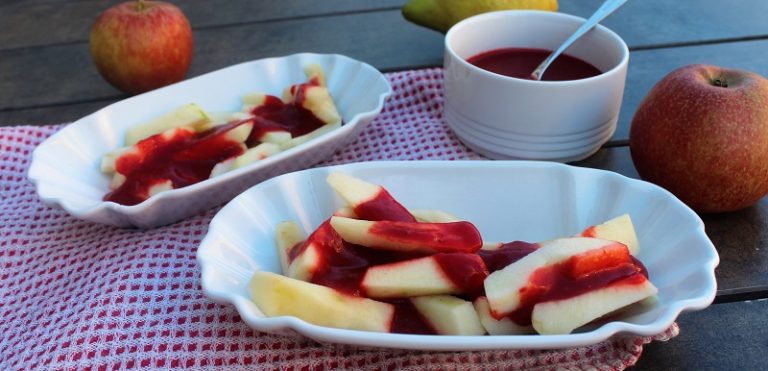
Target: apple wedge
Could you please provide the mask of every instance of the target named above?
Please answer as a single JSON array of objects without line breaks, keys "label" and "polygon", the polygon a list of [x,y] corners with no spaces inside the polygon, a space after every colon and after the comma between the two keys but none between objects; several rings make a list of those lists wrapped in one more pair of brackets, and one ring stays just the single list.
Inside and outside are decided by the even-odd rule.
[{"label": "apple wedge", "polygon": [[242,154],[234,159],[231,169],[235,169],[243,167],[255,162],[262,160],[279,152],[280,150],[277,144],[265,142],[247,150]]},{"label": "apple wedge", "polygon": [[342,125],[339,123],[330,124],[324,125],[316,129],[309,133],[302,135],[283,141],[279,143],[281,150],[286,150],[297,146],[339,128]]},{"label": "apple wedge", "polygon": [[300,226],[296,222],[289,220],[278,224],[275,229],[275,236],[277,252],[281,267],[281,271],[284,275],[288,275],[289,263],[289,257],[292,249],[305,240],[305,235]]},{"label": "apple wedge", "polygon": [[115,164],[118,158],[135,147],[131,146],[126,147],[120,147],[113,150],[104,155],[101,160],[100,167],[101,172],[107,174],[114,174],[116,170],[115,169]]},{"label": "apple wedge", "polygon": [[335,250],[343,248],[343,242],[330,225],[329,221],[325,221],[314,231],[310,235],[303,243],[294,247],[290,252],[288,257],[289,265],[287,271],[287,275],[292,278],[304,281],[311,281],[315,273],[323,267],[325,255],[324,251],[329,250]]},{"label": "apple wedge", "polygon": [[580,295],[566,299],[539,303],[534,306],[532,314],[532,326],[540,334],[567,334],[580,327],[590,322],[614,311],[652,296],[658,292],[657,288],[642,275],[636,275],[624,281],[620,281],[603,288],[590,291]]},{"label": "apple wedge", "polygon": [[364,180],[339,172],[333,172],[327,178],[327,182],[348,205],[355,213],[360,218],[367,220],[382,220],[405,221],[415,222],[416,220],[410,212],[396,200],[390,194],[384,187],[364,181]]},{"label": "apple wedge", "polygon": [[580,233],[580,236],[587,237],[593,237],[620,242],[626,245],[633,256],[639,254],[639,243],[631,218],[627,213],[607,221],[601,224],[589,227]]},{"label": "apple wedge", "polygon": [[542,242],[539,248],[501,270],[491,273],[485,281],[485,291],[494,317],[498,319],[508,316],[519,325],[524,326],[530,324],[532,307],[540,302],[558,300],[579,295],[597,288],[606,287],[615,281],[636,275],[644,276],[645,268],[631,257],[626,246],[618,242],[594,238],[580,237],[571,237]]},{"label": "apple wedge", "polygon": [[427,296],[413,297],[409,299],[418,312],[435,331],[440,335],[464,335],[471,336],[484,335],[486,332],[479,319],[472,302],[467,301],[450,295],[435,295],[433,296]]},{"label": "apple wedge", "polygon": [[309,111],[316,117],[327,125],[341,123],[341,117],[335,105],[327,87],[316,84],[311,80],[307,83],[293,85],[283,90],[282,101],[286,103],[290,103],[298,105]]},{"label": "apple wedge", "polygon": [[453,252],[474,253],[482,247],[482,239],[478,230],[474,225],[466,221],[447,223],[429,223],[390,221],[374,221],[362,220],[333,216],[330,220],[331,225],[344,241],[376,249],[396,251],[430,253],[446,253]]},{"label": "apple wedge", "polygon": [[267,98],[267,94],[260,92],[254,92],[243,95],[241,99],[243,104],[243,108],[242,111],[246,112],[250,112],[257,106],[263,105]]},{"label": "apple wedge", "polygon": [[274,273],[257,270],[251,278],[248,287],[252,300],[267,317],[286,316],[293,316],[316,325],[337,328],[367,331],[390,332],[395,310],[393,305],[370,299],[346,295],[327,287],[297,280]]},{"label": "apple wedge", "polygon": [[360,286],[365,295],[372,298],[400,298],[417,296],[447,294],[468,294],[477,295],[483,292],[483,280],[487,277],[488,272],[481,258],[475,254],[455,253],[448,254],[436,254],[420,258],[411,259],[369,267],[362,279]]},{"label": "apple wedge", "polygon": [[489,246],[485,242],[482,249],[476,252],[482,259],[490,272],[494,272],[500,270],[513,263],[521,259],[537,249],[541,246],[536,243],[530,243],[522,241],[515,241],[507,243],[499,243]]},{"label": "apple wedge", "polygon": [[[103,199],[125,205],[135,205],[150,197],[159,190],[176,189],[208,179],[218,163],[224,162],[245,152],[246,148],[244,142],[249,135],[252,128],[252,122],[251,121],[234,122],[198,132],[187,126],[173,128],[141,140],[123,152],[114,161],[115,176],[121,173],[120,183]],[[152,187],[162,183],[162,188],[152,189]]]},{"label": "apple wedge", "polygon": [[350,207],[341,207],[334,212],[332,216],[346,217],[347,218],[357,219],[358,217]]},{"label": "apple wedge", "polygon": [[173,111],[148,122],[130,127],[127,131],[125,137],[125,145],[130,146],[136,144],[141,140],[177,127],[189,127],[193,129],[197,126],[207,125],[210,120],[208,114],[197,104],[192,103],[180,107]]},{"label": "apple wedge", "polygon": [[441,210],[429,209],[412,209],[408,211],[415,217],[418,222],[438,223],[442,223],[455,222],[460,221],[460,219],[453,215],[447,212]]},{"label": "apple wedge", "polygon": [[308,83],[315,85],[322,86],[326,86],[326,81],[325,74],[320,65],[316,63],[312,63],[305,66],[304,71],[308,79]]},{"label": "apple wedge", "polygon": [[486,297],[482,296],[474,300],[473,305],[481,324],[488,334],[493,335],[516,335],[531,334],[535,330],[530,326],[522,326],[518,325],[508,318],[497,319],[492,316],[488,302]]}]

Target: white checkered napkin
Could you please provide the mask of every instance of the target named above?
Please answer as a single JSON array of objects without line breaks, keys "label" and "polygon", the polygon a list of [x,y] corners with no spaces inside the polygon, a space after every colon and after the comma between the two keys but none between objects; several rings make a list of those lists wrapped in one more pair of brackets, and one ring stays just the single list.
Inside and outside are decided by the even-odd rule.
[{"label": "white checkered napkin", "polygon": [[[122,229],[76,220],[62,211],[45,206],[37,198],[33,185],[25,178],[33,148],[63,126],[20,126],[0,128],[0,325],[0,370],[46,369],[87,370],[191,368],[196,369],[289,369],[302,370],[343,369],[434,370],[518,369],[623,369],[637,362],[644,344],[656,340],[668,340],[679,333],[676,325],[656,337],[618,336],[594,345],[564,350],[524,351],[428,352],[348,347],[317,343],[300,336],[287,337],[255,332],[242,321],[233,306],[214,304],[202,295],[195,252],[217,208],[172,225],[148,231]],[[439,68],[387,74],[395,91],[382,113],[353,144],[339,151],[324,164],[376,160],[478,159],[482,158],[462,145],[442,120],[442,72]]]}]

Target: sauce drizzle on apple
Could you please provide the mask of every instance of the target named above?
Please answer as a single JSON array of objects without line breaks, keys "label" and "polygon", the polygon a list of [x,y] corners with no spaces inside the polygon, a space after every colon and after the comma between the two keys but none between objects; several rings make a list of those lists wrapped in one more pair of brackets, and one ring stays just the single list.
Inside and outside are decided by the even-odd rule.
[{"label": "sauce drizzle on apple", "polygon": [[535,305],[539,303],[568,299],[591,291],[617,285],[634,285],[641,284],[647,280],[648,275],[647,270],[641,262],[629,254],[626,246],[617,243],[602,249],[571,257],[562,262],[537,269],[529,278],[528,283],[520,289],[520,303],[516,310],[506,316],[519,325],[524,326],[531,325],[531,316]]},{"label": "sauce drizzle on apple", "polygon": [[296,98],[294,102],[289,103],[285,103],[280,99],[274,96],[266,95],[264,103],[256,107],[250,112],[254,117],[254,125],[250,135],[246,142],[249,148],[261,143],[259,139],[263,137],[266,133],[276,131],[288,131],[295,139],[295,137],[307,134],[326,124],[310,111],[302,106],[304,99],[303,92],[309,84],[302,84],[291,88],[296,88]]},{"label": "sauce drizzle on apple", "polygon": [[227,132],[249,121],[243,120],[229,123],[200,132],[182,129],[175,130],[170,138],[162,133],[151,136],[136,143],[136,150],[125,154],[117,159],[115,166],[118,173],[123,174],[126,178],[124,182],[105,196],[104,200],[126,205],[137,205],[147,198],[149,189],[153,186],[170,181],[174,188],[179,188],[208,179],[214,166],[218,163],[244,152],[242,144],[226,137]]}]

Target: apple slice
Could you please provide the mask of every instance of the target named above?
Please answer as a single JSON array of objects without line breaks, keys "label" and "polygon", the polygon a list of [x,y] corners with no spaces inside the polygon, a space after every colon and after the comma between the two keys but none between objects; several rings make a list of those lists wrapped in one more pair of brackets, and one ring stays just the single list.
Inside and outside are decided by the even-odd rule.
[{"label": "apple slice", "polygon": [[369,267],[362,279],[360,286],[366,296],[373,298],[399,298],[428,295],[449,294],[467,294],[476,295],[482,293],[483,287],[483,280],[487,277],[488,272],[481,258],[475,254],[455,253],[448,254],[438,254]]},{"label": "apple slice", "polygon": [[342,240],[330,225],[327,220],[314,231],[310,235],[303,243],[294,247],[290,252],[288,257],[289,265],[287,271],[287,275],[292,278],[304,281],[311,281],[314,275],[321,267],[323,263],[323,251],[328,250],[325,245],[331,245],[330,249],[339,248],[342,246]]},{"label": "apple slice", "polygon": [[350,207],[341,207],[334,212],[332,216],[346,217],[347,218],[357,219],[358,217]]},{"label": "apple slice", "polygon": [[103,156],[101,161],[100,168],[101,172],[107,174],[114,174],[116,170],[115,169],[115,165],[117,158],[118,158],[133,148],[131,145],[127,147],[120,147],[113,150],[109,152]]},{"label": "apple slice", "polygon": [[[421,222],[442,223],[459,221],[461,220],[449,213],[440,210],[424,209],[414,209],[412,210],[408,210],[416,219],[416,221]],[[356,219],[360,219],[351,207],[343,207],[334,212],[333,216],[338,216]]]},{"label": "apple slice", "polygon": [[244,141],[248,136],[252,127],[252,121],[234,122],[198,132],[188,127],[177,127],[141,140],[114,161],[115,172],[125,176],[120,185],[105,196],[104,200],[126,205],[135,205],[149,198],[153,191],[151,187],[163,182],[163,190],[168,189],[165,185],[169,180],[172,188],[179,188],[196,183],[209,178],[213,169],[218,163],[239,155],[245,151]]},{"label": "apple slice", "polygon": [[530,326],[522,326],[518,325],[508,318],[497,319],[492,316],[488,302],[486,297],[482,296],[475,299],[473,303],[476,312],[481,324],[488,334],[493,335],[520,335],[533,333],[534,329]]},{"label": "apple slice", "polygon": [[257,106],[261,106],[266,102],[267,98],[267,94],[262,92],[252,92],[242,96],[241,100],[243,104],[243,108],[242,111],[246,112],[250,112]]},{"label": "apple slice", "polygon": [[337,328],[367,331],[390,332],[395,310],[393,305],[365,298],[346,295],[327,287],[297,280],[274,273],[262,271],[256,271],[252,277],[248,287],[252,299],[262,312],[269,317],[284,316],[293,316],[316,325]]},{"label": "apple slice", "polygon": [[461,220],[453,215],[447,212],[441,210],[429,209],[412,209],[408,211],[415,217],[418,222],[441,223],[456,222]]},{"label": "apple slice", "polygon": [[449,295],[436,295],[432,296],[427,296],[413,297],[409,299],[416,309],[439,335],[484,335],[486,332],[471,302]]},{"label": "apple slice", "polygon": [[283,90],[282,101],[287,104],[290,103],[298,105],[311,112],[313,115],[326,124],[341,124],[341,117],[335,105],[328,89],[324,86],[314,84],[310,81],[309,83],[293,85]]},{"label": "apple slice", "polygon": [[281,267],[281,271],[284,275],[288,275],[289,263],[289,257],[291,250],[305,240],[305,234],[299,225],[295,221],[289,220],[278,224],[275,229],[275,234],[277,253]]},{"label": "apple slice", "polygon": [[382,186],[370,183],[358,178],[339,172],[333,172],[327,177],[327,181],[332,188],[340,195],[360,218],[367,220],[373,220],[416,221],[413,215],[403,206]]},{"label": "apple slice", "polygon": [[446,253],[453,252],[474,253],[482,247],[482,239],[479,232],[475,226],[467,221],[447,223],[429,223],[390,221],[375,221],[359,220],[333,216],[330,221],[331,225],[343,240],[355,244],[377,249],[429,253]]},{"label": "apple slice", "polygon": [[334,130],[340,127],[342,125],[339,123],[330,124],[324,125],[318,128],[307,134],[288,139],[279,143],[281,150],[286,150],[297,146]]},{"label": "apple slice", "polygon": [[198,105],[193,103],[182,106],[171,112],[148,122],[130,127],[127,131],[125,137],[125,145],[130,146],[136,144],[141,140],[174,128],[186,126],[195,129],[196,126],[204,126],[210,122],[209,115]]},{"label": "apple slice", "polygon": [[255,162],[262,160],[279,152],[280,150],[277,144],[265,142],[247,150],[242,154],[234,159],[231,169],[235,169],[243,167]]},{"label": "apple slice", "polygon": [[577,328],[614,311],[652,296],[658,292],[657,288],[642,275],[637,275],[627,280],[636,281],[626,285],[621,281],[604,288],[593,290],[577,296],[566,299],[539,303],[534,306],[532,314],[532,323],[535,330],[541,334],[568,334]]},{"label": "apple slice", "polygon": [[490,272],[494,272],[500,270],[513,263],[521,259],[537,249],[541,246],[536,243],[530,243],[522,241],[512,241],[512,242],[500,244],[495,244],[486,248],[486,243],[484,243],[483,248],[476,252],[483,260]]},{"label": "apple slice", "polygon": [[313,63],[305,66],[304,71],[308,79],[308,83],[311,84],[321,86],[326,86],[326,80],[324,72],[319,64]]},{"label": "apple slice", "polygon": [[632,259],[625,245],[618,242],[594,238],[574,237],[557,239],[540,243],[539,248],[501,270],[491,273],[485,281],[485,291],[494,317],[498,319],[509,315],[518,324],[524,326],[530,324],[530,315],[533,305],[541,301],[561,299],[561,296],[575,296],[591,289],[605,286],[613,280],[633,275],[645,269],[637,266],[638,262]]},{"label": "apple slice", "polygon": [[292,138],[292,134],[287,131],[268,131],[258,138],[259,141],[263,143],[270,143],[280,145],[289,142]]},{"label": "apple slice", "polygon": [[628,214],[624,214],[620,216],[607,221],[601,224],[589,227],[580,233],[580,236],[587,237],[593,237],[620,242],[626,245],[633,256],[639,254],[639,244],[632,221]]}]

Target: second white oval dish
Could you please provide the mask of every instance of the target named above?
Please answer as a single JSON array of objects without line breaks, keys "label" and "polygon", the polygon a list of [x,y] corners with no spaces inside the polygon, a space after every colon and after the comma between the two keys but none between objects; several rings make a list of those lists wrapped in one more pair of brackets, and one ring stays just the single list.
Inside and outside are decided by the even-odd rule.
[{"label": "second white oval dish", "polygon": [[[34,152],[28,176],[36,186],[39,197],[46,203],[59,206],[75,217],[99,223],[128,227],[150,228],[175,222],[227,201],[252,185],[277,175],[305,168],[317,163],[352,141],[380,112],[385,101],[392,93],[391,85],[380,72],[368,64],[340,55],[302,53],[283,57],[261,59],[232,66],[117,102],[70,124],[41,144]],[[304,66],[317,63],[325,72],[328,88],[343,120],[343,126],[309,141],[254,163],[193,185],[160,193],[136,205],[128,206],[102,201],[109,188],[110,177],[99,172],[99,164],[104,154],[120,146],[128,128],[169,112],[178,107],[194,102],[210,112],[239,111],[243,95],[256,91],[279,96],[285,87],[305,81]]]},{"label": "second white oval dish", "polygon": [[[243,320],[256,330],[279,333],[292,329],[315,340],[357,345],[428,350],[551,349],[595,344],[619,333],[653,335],[665,331],[683,311],[703,309],[713,301],[716,291],[715,268],[720,261],[717,252],[704,231],[704,225],[698,215],[667,191],[655,185],[611,172],[546,162],[510,161],[446,161],[402,162],[394,161],[358,163],[306,170],[280,176],[250,188],[225,206],[214,218],[196,256],[202,269],[202,287],[206,296],[218,302],[235,305]],[[585,228],[626,213],[632,217],[641,247],[637,256],[648,268],[649,278],[658,289],[657,300],[610,319],[566,335],[455,336],[394,334],[338,329],[314,325],[292,316],[265,317],[250,297],[247,285],[255,271],[281,272],[275,244],[275,228],[281,221],[294,220],[308,234],[345,203],[325,182],[332,171],[339,171],[385,187],[396,199],[409,209],[439,209],[471,222],[478,228],[484,241],[506,241],[519,240],[533,242],[574,235]]]}]

